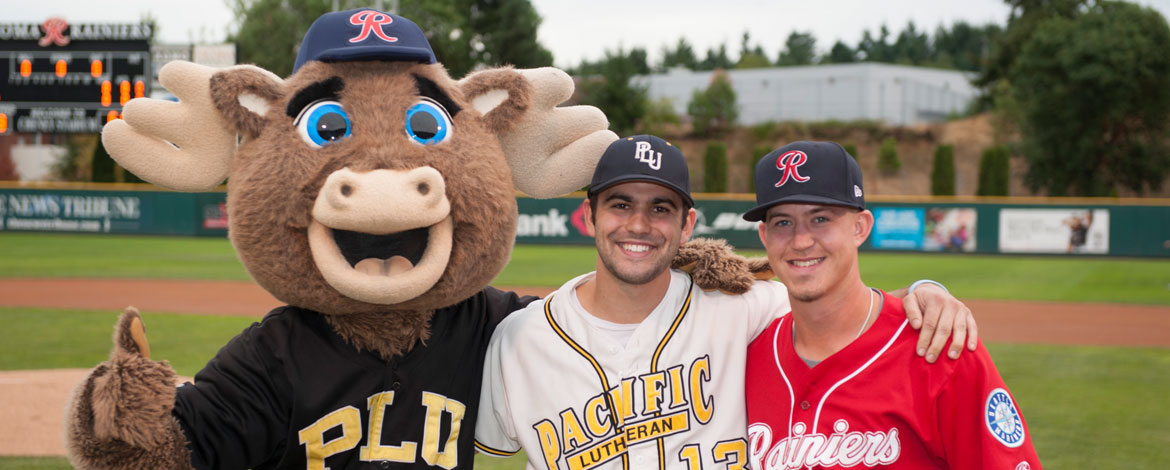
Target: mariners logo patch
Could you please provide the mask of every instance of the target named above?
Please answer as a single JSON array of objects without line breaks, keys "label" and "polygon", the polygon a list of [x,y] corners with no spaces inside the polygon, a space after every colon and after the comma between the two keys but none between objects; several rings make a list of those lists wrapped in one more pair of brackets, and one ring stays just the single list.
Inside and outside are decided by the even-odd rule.
[{"label": "mariners logo patch", "polygon": [[1001,388],[996,388],[989,393],[985,406],[985,418],[988,430],[1000,443],[1008,447],[1015,448],[1023,444],[1025,437],[1025,432],[1022,420],[1017,408],[1008,392]]}]

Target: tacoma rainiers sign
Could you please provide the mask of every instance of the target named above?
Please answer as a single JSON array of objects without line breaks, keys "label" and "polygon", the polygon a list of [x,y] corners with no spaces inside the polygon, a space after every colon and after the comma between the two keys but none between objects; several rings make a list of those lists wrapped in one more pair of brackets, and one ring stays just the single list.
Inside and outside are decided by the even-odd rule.
[{"label": "tacoma rainiers sign", "polygon": [[153,31],[150,24],[72,24],[61,18],[53,17],[39,24],[0,24],[0,134],[18,133],[97,133],[108,120],[119,118],[124,104],[130,99],[148,95],[151,79],[150,41]]}]

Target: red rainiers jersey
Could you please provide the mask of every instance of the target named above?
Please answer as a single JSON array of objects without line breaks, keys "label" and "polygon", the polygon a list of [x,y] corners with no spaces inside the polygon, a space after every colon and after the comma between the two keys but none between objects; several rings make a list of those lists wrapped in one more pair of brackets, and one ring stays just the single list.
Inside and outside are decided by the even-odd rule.
[{"label": "red rainiers jersey", "polygon": [[850,345],[811,368],[794,352],[792,315],[777,319],[749,345],[746,379],[746,399],[749,427],[749,457],[754,470],[888,466],[901,469],[976,469],[1037,470],[1041,467],[1018,407],[981,343],[974,353],[966,352],[957,360],[943,360],[931,365],[915,354],[918,333],[908,325],[901,300],[885,294],[883,307],[875,324]]}]

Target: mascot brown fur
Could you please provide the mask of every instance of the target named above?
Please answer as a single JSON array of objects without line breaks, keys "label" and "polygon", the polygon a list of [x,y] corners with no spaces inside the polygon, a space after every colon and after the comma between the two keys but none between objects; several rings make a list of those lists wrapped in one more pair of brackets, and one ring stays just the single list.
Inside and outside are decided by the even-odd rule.
[{"label": "mascot brown fur", "polygon": [[[289,306],[278,308],[228,343],[191,382],[175,389],[175,373],[166,362],[151,361],[139,315],[129,308],[117,322],[113,354],[79,385],[68,410],[66,437],[70,461],[79,468],[142,469],[231,468],[352,468],[393,464],[411,468],[469,468],[472,460],[472,442],[484,348],[498,320],[532,300],[486,287],[509,260],[517,223],[516,189],[540,198],[564,194],[584,186],[604,148],[615,139],[602,113],[591,106],[556,107],[573,93],[572,79],[556,69],[487,69],[455,82],[432,57],[418,56],[421,31],[406,19],[370,10],[329,13],[313,24],[300,52],[312,54],[286,81],[252,65],[217,70],[179,61],[161,71],[161,82],[181,99],[178,103],[137,98],[126,105],[123,120],[108,123],[102,137],[108,151],[121,165],[150,182],[178,191],[210,190],[227,178],[230,240],[253,280]],[[720,245],[700,242],[683,249],[677,264],[703,264],[727,275],[703,274],[698,285],[744,291],[750,283],[752,266]],[[364,55],[330,55],[317,45],[356,38],[367,27],[399,40]]]}]

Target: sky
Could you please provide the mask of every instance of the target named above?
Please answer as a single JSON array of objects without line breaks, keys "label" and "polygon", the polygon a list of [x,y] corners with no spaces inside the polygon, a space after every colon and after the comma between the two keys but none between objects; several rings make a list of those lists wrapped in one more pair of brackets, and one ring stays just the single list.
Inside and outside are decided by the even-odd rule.
[{"label": "sky", "polygon": [[[726,43],[732,59],[737,58],[742,32],[749,32],[752,44],[760,44],[773,61],[791,31],[811,32],[816,39],[819,52],[826,52],[837,39],[855,47],[865,30],[875,33],[885,23],[894,36],[911,20],[920,29],[932,34],[937,26],[963,21],[974,24],[996,23],[1004,25],[1010,9],[1002,0],[833,0],[810,1],[776,0],[771,1],[727,0],[532,0],[543,21],[537,34],[543,45],[553,52],[556,66],[567,67],[578,64],[581,59],[600,59],[607,49],[642,47],[648,51],[652,63],[657,61],[664,46],[673,45],[684,35],[701,58],[707,49]],[[39,23],[51,16],[61,16],[71,23],[136,22],[149,12],[159,20],[158,43],[216,43],[224,39],[234,19],[225,1],[217,0],[0,0],[0,23]],[[1170,18],[1170,0],[1139,0],[1140,4],[1152,7]]]}]

